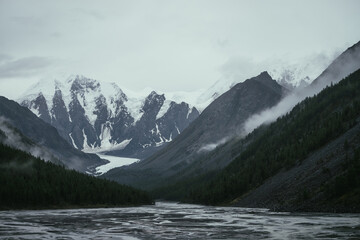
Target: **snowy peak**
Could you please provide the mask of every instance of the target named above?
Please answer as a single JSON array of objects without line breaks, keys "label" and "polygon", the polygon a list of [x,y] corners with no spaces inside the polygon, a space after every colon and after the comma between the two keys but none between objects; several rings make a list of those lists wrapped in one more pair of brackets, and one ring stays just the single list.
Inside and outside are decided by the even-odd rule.
[{"label": "snowy peak", "polygon": [[81,94],[88,93],[94,91],[94,92],[98,92],[100,87],[100,83],[95,80],[89,79],[81,76],[76,76],[75,79],[72,79],[67,82],[70,83],[71,83],[71,91],[76,94]]},{"label": "snowy peak", "polygon": [[[160,95],[159,95],[154,91],[152,91],[147,98],[146,98],[142,108],[142,110],[144,113],[148,113],[151,111],[157,114],[164,103],[165,99],[165,98],[164,94]],[[156,115],[155,116],[156,118]]]},{"label": "snowy peak", "polygon": [[196,108],[190,106],[186,103],[180,103],[166,98],[165,94],[159,94],[153,90],[148,95],[125,94],[119,86],[115,83],[102,82],[79,75],[73,75],[64,81],[54,80],[42,80],[33,86],[18,100],[20,104],[28,108],[40,118],[54,126],[58,131],[60,135],[76,148],[89,152],[104,151],[116,151],[118,155],[127,156],[145,157],[150,153],[149,149],[156,147],[170,141],[188,126],[199,114]]}]

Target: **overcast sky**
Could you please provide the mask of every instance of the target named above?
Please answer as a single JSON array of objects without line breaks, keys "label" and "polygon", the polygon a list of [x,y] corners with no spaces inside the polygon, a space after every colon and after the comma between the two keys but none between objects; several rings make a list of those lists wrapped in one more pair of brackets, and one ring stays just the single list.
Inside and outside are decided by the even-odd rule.
[{"label": "overcast sky", "polygon": [[251,0],[247,1],[235,0],[220,0],[216,1],[202,0],[124,1],[116,0],[92,1],[88,0],[76,1],[0,0],[0,94],[14,99],[31,84],[42,78],[65,78],[71,74],[78,74],[105,81],[113,81],[126,88],[137,90],[149,87],[163,91],[190,90],[208,87],[217,80],[234,77],[233,73],[246,73],[255,66],[266,68],[275,59],[294,63],[323,56],[328,57],[337,52],[342,51],[360,40],[360,1],[340,0],[336,1],[326,0],[309,1],[289,0]]}]

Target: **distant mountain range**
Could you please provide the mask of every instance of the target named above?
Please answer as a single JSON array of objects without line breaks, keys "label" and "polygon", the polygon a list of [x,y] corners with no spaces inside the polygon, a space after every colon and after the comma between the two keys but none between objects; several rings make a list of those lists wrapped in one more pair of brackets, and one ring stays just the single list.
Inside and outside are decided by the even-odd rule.
[{"label": "distant mountain range", "polygon": [[[164,191],[170,192],[174,189],[178,189],[178,185],[172,185],[179,181],[187,181],[191,183],[192,178],[216,172],[225,167],[240,155],[253,140],[249,137],[247,143],[242,141],[244,125],[250,117],[264,110],[270,109],[265,117],[270,114],[275,118],[282,116],[277,112],[271,112],[272,107],[278,106],[286,90],[270,77],[268,73],[264,72],[258,76],[236,85],[231,89],[219,97],[205,109],[199,117],[177,138],[170,144],[149,158],[129,166],[110,170],[104,177],[136,186],[152,189],[162,186],[171,186]],[[359,42],[342,54],[310,85],[286,96],[279,107],[284,108],[284,114],[300,101],[318,92],[327,85],[338,82],[344,77],[358,69],[360,65],[359,50]],[[287,103],[288,98],[291,102]]]},{"label": "distant mountain range", "polygon": [[[280,115],[275,108],[270,108],[277,117],[272,124],[267,123],[258,127],[245,138],[234,138],[219,146],[213,150],[194,159],[185,170],[152,185],[153,193],[156,197],[175,200],[183,200],[188,202],[214,205],[219,204],[230,204],[243,207],[259,207],[283,211],[322,211],[359,212],[360,186],[360,145],[359,124],[360,114],[359,110],[360,56],[360,41],[343,53],[317,78],[307,87],[294,93],[300,102],[293,107],[293,103],[279,106],[288,107],[288,113]],[[214,162],[218,163],[218,168],[205,169]],[[109,172],[110,178],[115,176],[115,169]],[[280,102],[294,98],[291,94]],[[267,109],[266,113],[272,112]],[[134,181],[134,185],[139,183]]]},{"label": "distant mountain range", "polygon": [[[106,152],[113,155],[139,158],[143,159],[150,156],[170,142],[180,133],[214,100],[240,82],[221,79],[209,88],[191,92],[175,92],[161,93],[148,89],[138,92],[124,90],[115,83],[102,82],[79,75],[74,75],[62,80],[46,79],[40,81],[28,89],[17,101],[23,106],[28,108],[39,117],[56,128],[61,136],[76,148],[86,152]],[[302,88],[309,84],[310,79],[299,69],[284,69],[277,71],[272,70],[271,75],[276,76],[276,80],[287,89],[292,89],[296,86]]]},{"label": "distant mountain range", "polygon": [[111,170],[103,176],[120,182],[149,188],[161,184],[165,178],[174,177],[181,173],[182,177],[197,172],[201,172],[205,169],[216,169],[220,165],[223,167],[227,165],[230,159],[225,159],[221,162],[214,162],[209,159],[204,159],[204,165],[190,168],[201,156],[221,145],[232,138],[241,134],[242,124],[252,115],[273,106],[281,100],[287,90],[278,84],[267,72],[263,72],[258,76],[237,84],[228,91],[223,94],[210,104],[192,124],[169,145],[152,156],[138,163],[122,168]]},{"label": "distant mountain range", "polygon": [[26,92],[25,96],[18,100],[21,105],[27,107],[41,119],[55,127],[63,138],[76,148],[85,152],[94,152],[107,151],[114,155],[141,158],[145,158],[180,134],[191,122],[199,116],[199,112],[195,107],[183,102],[176,102],[166,98],[165,94],[157,94],[154,90],[145,96],[141,94],[126,95],[115,83],[104,83],[81,76],[73,76],[63,82],[47,80],[38,83]]}]

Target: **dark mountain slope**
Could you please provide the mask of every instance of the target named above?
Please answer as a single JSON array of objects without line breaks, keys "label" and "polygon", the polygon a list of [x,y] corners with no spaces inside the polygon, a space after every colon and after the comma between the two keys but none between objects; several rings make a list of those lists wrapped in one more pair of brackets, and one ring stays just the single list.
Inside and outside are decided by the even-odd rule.
[{"label": "dark mountain slope", "polygon": [[35,143],[9,124],[4,119],[0,118],[0,143],[10,147],[16,149],[26,152],[35,157],[41,158],[45,161],[49,161],[55,164],[64,166],[65,165],[54,156],[51,151],[46,148]]},{"label": "dark mountain slope", "polygon": [[[251,115],[274,105],[279,102],[285,90],[271,78],[266,71],[257,76],[238,84],[222,95],[209,105],[193,123],[169,145],[149,158],[130,166],[111,170],[104,177],[118,181],[122,183],[132,184],[136,186],[149,188],[163,183],[164,179],[174,176],[182,172],[191,174],[191,172],[183,171],[198,158],[205,155],[217,145],[222,144],[228,139],[238,134],[245,120]],[[206,161],[203,163],[207,166],[207,170],[216,169],[219,165],[211,161]],[[222,168],[230,162],[221,162]],[[202,166],[191,171],[201,170]]]},{"label": "dark mountain slope", "polygon": [[[191,164],[185,169],[174,177],[172,177],[172,181],[167,181],[167,184],[162,184],[162,187],[158,189],[154,192],[155,196],[177,200],[182,197],[188,191],[189,187],[195,187],[196,184],[201,185],[201,181],[207,181],[228,164],[238,157],[249,145],[252,142],[260,136],[267,127],[265,123],[264,125],[260,127],[252,134],[243,139],[235,138],[218,147],[214,150],[200,156]],[[295,104],[308,96],[312,96],[320,91],[326,86],[340,81],[343,77],[348,75],[356,70],[360,68],[360,42],[345,50],[338,58],[336,58],[312,84],[305,88],[294,92],[288,95],[280,101],[281,102],[264,115],[265,119],[269,119],[268,117],[279,112],[283,112],[288,109],[289,112]],[[211,162],[218,167],[209,169],[208,164],[206,164]],[[183,178],[185,174],[187,176],[184,181],[176,181]],[[211,170],[211,174],[207,173]]]},{"label": "dark mountain slope", "polygon": [[332,82],[336,83],[342,79],[360,68],[360,41],[355,44],[349,48],[340,55],[322,72],[318,78],[314,80],[308,88],[315,87],[318,85],[329,84]]},{"label": "dark mountain slope", "polygon": [[334,86],[328,87],[315,97],[309,98],[299,104],[288,114],[282,117],[265,129],[260,129],[247,136],[258,135],[254,141],[227,167],[210,182],[206,182],[189,191],[188,201],[206,204],[219,204],[232,202],[236,205],[247,207],[265,207],[283,210],[350,211],[360,211],[360,154],[360,69]]},{"label": "dark mountain slope", "polygon": [[0,209],[23,209],[46,208],[88,207],[114,206],[150,204],[153,202],[146,193],[139,191],[127,186],[120,185],[116,183],[82,174],[72,170],[68,170],[63,167],[54,164],[50,162],[45,162],[26,153],[9,147],[0,143]]},{"label": "dark mountain slope", "polygon": [[74,148],[59,135],[56,129],[47,123],[40,119],[28,109],[19,105],[19,104],[4,97],[0,97],[0,115],[12,126],[20,131],[24,135],[36,143],[47,148],[57,158],[66,166],[81,171],[90,171],[89,167],[103,164],[106,162],[93,154],[86,154]]}]

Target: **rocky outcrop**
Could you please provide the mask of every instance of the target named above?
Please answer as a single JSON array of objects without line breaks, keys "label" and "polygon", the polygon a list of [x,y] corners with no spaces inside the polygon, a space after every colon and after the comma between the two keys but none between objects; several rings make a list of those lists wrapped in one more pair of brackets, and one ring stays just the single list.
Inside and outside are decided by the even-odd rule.
[{"label": "rocky outcrop", "polygon": [[[177,175],[183,177],[188,176],[193,173],[198,173],[204,170],[209,171],[225,166],[229,163],[230,159],[223,158],[221,164],[217,163],[213,157],[207,156],[202,159],[202,163],[195,166],[193,163],[201,158],[219,145],[221,145],[231,138],[241,134],[241,130],[244,123],[252,114],[257,113],[278,103],[284,94],[285,89],[274,80],[270,76],[267,72],[263,72],[258,76],[247,80],[242,83],[237,84],[228,91],[220,96],[205,109],[199,117],[190,124],[185,131],[170,144],[150,157],[138,163],[125,167],[111,170],[103,176],[122,183],[131,184],[135,186],[142,187],[146,184],[146,188],[151,188],[161,185],[165,179],[172,178]],[[180,116],[176,114],[186,110],[185,106],[181,107],[173,104],[165,115],[163,120],[159,118],[157,125],[159,129],[170,122],[178,127],[181,127],[180,123],[184,114]],[[169,137],[177,133],[173,131],[171,132],[162,131],[163,136]],[[174,117],[178,120],[169,121],[164,119],[173,119]],[[194,118],[190,112],[187,118]]]},{"label": "rocky outcrop", "polygon": [[21,105],[30,109],[39,117],[56,128],[61,136],[76,148],[85,151],[106,151],[119,156],[143,158],[147,157],[170,142],[194,120],[199,116],[198,110],[183,102],[178,103],[167,99],[164,94],[158,94],[154,91],[144,98],[128,96],[114,83],[103,83],[80,76],[70,77],[66,82],[53,81],[41,82],[27,92],[19,101]]}]

